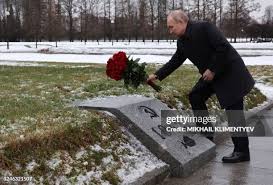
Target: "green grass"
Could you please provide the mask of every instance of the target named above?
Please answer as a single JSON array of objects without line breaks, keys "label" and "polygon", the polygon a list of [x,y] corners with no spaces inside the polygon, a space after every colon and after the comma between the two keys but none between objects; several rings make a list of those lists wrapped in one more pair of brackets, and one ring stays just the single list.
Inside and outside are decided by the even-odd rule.
[{"label": "green grass", "polygon": [[256,79],[260,82],[265,83],[272,86],[273,84],[273,67],[268,65],[264,65],[266,66],[250,66],[249,69],[250,71]]},{"label": "green grass", "polygon": [[105,180],[109,181],[110,182],[112,183],[110,184],[117,185],[118,185],[120,181],[118,176],[116,174],[114,170],[110,170],[112,171],[109,171],[103,174],[102,178]]},{"label": "green grass", "polygon": [[[72,183],[78,175],[100,167],[103,172],[102,178],[108,181],[112,184],[118,184],[120,181],[115,171],[121,166],[120,157],[123,155],[131,155],[126,149],[122,150],[118,150],[121,144],[128,141],[121,131],[116,120],[104,114],[93,111],[89,112],[84,110],[80,110],[69,106],[71,102],[77,99],[84,99],[111,95],[140,94],[144,96],[155,97],[165,103],[172,108],[181,108],[178,106],[181,102],[185,109],[189,109],[188,93],[200,77],[195,67],[191,65],[186,65],[175,72],[163,81],[159,83],[163,88],[163,92],[157,93],[149,87],[141,85],[138,89],[125,89],[122,81],[115,81],[106,77],[105,72],[105,65],[84,65],[87,67],[80,67],[83,65],[53,64],[48,64],[48,67],[20,67],[0,66],[0,127],[1,131],[0,138],[0,167],[0,177],[6,170],[17,176],[32,175],[38,184],[40,177],[46,177],[42,184],[52,184],[55,176],[66,175]],[[246,108],[252,108],[265,101],[266,98],[255,88],[246,98]],[[55,169],[51,169],[48,165],[48,161],[58,154],[62,163]],[[115,163],[108,170],[101,166],[103,158],[108,156],[112,156]],[[272,82],[272,71],[266,73],[264,69],[250,67],[250,69],[257,77],[260,74],[271,76],[268,81]],[[208,105],[210,109],[219,109],[219,105],[215,96],[208,101]],[[39,165],[32,171],[26,171],[27,165],[33,160]],[[77,160],[75,155],[83,148],[87,150],[87,154],[82,158]],[[93,151],[89,146],[96,144],[102,147],[103,151]],[[159,66],[153,65],[149,65],[147,69],[148,73],[154,72]],[[66,173],[67,165],[73,168],[71,171]],[[95,178],[92,183],[99,183]],[[81,164],[86,161],[89,162],[85,165]],[[107,153],[106,149],[112,149]]]}]

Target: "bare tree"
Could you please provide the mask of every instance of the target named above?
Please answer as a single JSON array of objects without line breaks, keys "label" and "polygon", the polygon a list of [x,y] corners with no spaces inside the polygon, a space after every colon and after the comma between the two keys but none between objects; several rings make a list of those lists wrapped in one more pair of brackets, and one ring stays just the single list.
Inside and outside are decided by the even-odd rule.
[{"label": "bare tree", "polygon": [[36,46],[37,48],[37,43],[41,38],[41,6],[40,1],[34,0],[24,0],[23,3],[23,28],[26,40],[31,41],[31,40],[35,40],[36,42]]},{"label": "bare tree", "polygon": [[139,0],[139,29],[141,33],[143,43],[144,41],[145,43],[147,29],[146,26],[147,9],[147,4],[146,0]]},{"label": "bare tree", "polygon": [[221,19],[221,14],[220,16],[221,10],[221,5],[220,7],[221,0],[203,0],[203,14],[202,19],[205,20],[209,21],[216,25],[217,25],[218,20]]},{"label": "bare tree", "polygon": [[83,39],[86,43],[87,41],[87,32],[88,16],[88,3],[87,1],[89,0],[80,0],[80,4],[81,4],[79,8],[80,10],[80,34],[81,42]]},{"label": "bare tree", "polygon": [[73,17],[73,13],[75,6],[75,0],[62,0],[62,2],[64,9],[66,12],[68,16],[69,33],[69,39],[71,43],[72,41],[73,43],[75,34],[74,32],[75,30],[74,29],[73,20],[74,22]]},{"label": "bare tree", "polygon": [[101,5],[100,0],[93,0],[94,15],[96,16],[96,25],[99,25],[97,26],[96,26],[94,32],[95,30],[95,38],[99,44],[99,39],[101,38],[102,34],[101,35],[102,31],[101,33],[102,28],[101,23]]},{"label": "bare tree", "polygon": [[179,5],[180,3],[180,8],[181,10],[185,10],[185,1],[184,0],[180,0]]},{"label": "bare tree", "polygon": [[201,20],[201,0],[196,0],[194,1],[195,5],[195,9],[194,7],[195,10],[194,11],[197,18],[197,20]]},{"label": "bare tree", "polygon": [[114,37],[113,40],[115,38],[118,43],[118,38],[116,34],[117,26],[117,20],[118,14],[117,16],[118,12],[117,5],[117,0],[114,0],[114,22],[113,27],[114,27],[112,31],[112,36]]},{"label": "bare tree", "polygon": [[237,38],[237,37],[240,32],[243,29],[241,28],[247,25],[247,22],[251,21],[250,20],[250,15],[249,15],[251,12],[259,10],[260,6],[260,4],[259,3],[255,3],[254,0],[229,0],[229,2],[227,10],[226,15],[229,15],[229,18],[228,18],[231,24],[230,23],[230,28],[232,31],[232,36],[234,40],[235,43]]},{"label": "bare tree", "polygon": [[167,33],[166,23],[167,19],[166,21],[167,15],[167,1],[165,0],[158,0],[157,5],[157,35],[158,43],[159,41],[162,37],[166,37]]},{"label": "bare tree", "polygon": [[265,7],[265,10],[263,18],[263,25],[261,25],[262,27],[262,32],[261,37],[266,38],[265,40],[266,41],[271,39],[266,39],[269,38],[273,38],[273,5],[272,5]]},{"label": "bare tree", "polygon": [[120,0],[120,23],[119,28],[120,36],[123,42],[125,39],[125,5],[126,7],[125,2],[125,0]]},{"label": "bare tree", "polygon": [[[44,10],[42,6],[42,21],[44,18],[44,24],[40,25],[46,27],[42,27],[42,32],[44,32],[47,37],[47,38],[49,41],[53,41],[54,34],[55,34],[56,26],[55,23],[54,25],[56,16],[55,7],[55,1],[53,0],[49,0],[45,1],[41,1],[44,3],[45,8]],[[43,7],[43,4],[42,5]]]},{"label": "bare tree", "polygon": [[114,35],[117,42],[120,37],[123,41],[125,38],[125,13],[126,15],[125,6],[126,8],[125,2],[126,4],[125,0],[114,0],[114,31]]},{"label": "bare tree", "polygon": [[[87,15],[88,13],[87,20],[87,32],[88,37],[94,39],[98,41],[99,32],[98,30],[100,29],[99,22],[99,12],[98,7],[99,9],[98,3],[99,5],[99,0],[88,0],[88,10]],[[97,26],[94,26],[95,25]]]},{"label": "bare tree", "polygon": [[14,0],[15,13],[15,27],[16,39],[17,41],[21,39],[22,35],[21,22],[21,16],[22,6],[22,2],[21,0],[17,1],[19,0]]},{"label": "bare tree", "polygon": [[126,20],[126,27],[124,28],[125,30],[126,33],[127,31],[127,38],[129,42],[131,41],[131,37],[133,33],[132,34],[133,30],[133,26],[132,22],[133,24],[134,8],[133,9],[134,5],[132,1],[131,0],[127,0],[126,3],[127,3],[127,7],[126,10],[127,10],[125,14]]},{"label": "bare tree", "polygon": [[218,6],[218,1],[217,0],[213,0],[213,22],[216,26],[217,22],[217,17],[218,13],[217,12],[218,8],[219,4]]},{"label": "bare tree", "polygon": [[267,6],[265,9],[265,12],[263,17],[263,21],[264,23],[273,24],[273,5],[269,5],[271,6]]},{"label": "bare tree", "polygon": [[202,7],[201,5],[202,11],[202,19],[205,20],[207,16],[207,12],[209,12],[207,10],[209,6],[208,2],[209,4],[209,1],[207,0],[202,0]]},{"label": "bare tree", "polygon": [[7,37],[9,41],[16,41],[16,22],[14,12],[13,5],[11,4],[9,4],[9,8],[8,9],[9,15],[7,15]]},{"label": "bare tree", "polygon": [[221,30],[222,28],[222,21],[223,7],[223,0],[219,0],[219,26]]},{"label": "bare tree", "polygon": [[156,4],[155,0],[149,0],[150,15],[151,29],[151,36],[152,42],[154,41],[154,37],[155,21],[155,14]]},{"label": "bare tree", "polygon": [[103,3],[103,10],[104,14],[103,23],[103,35],[104,41],[106,41],[106,37],[108,37],[109,41],[110,40],[114,39],[112,38],[113,32],[111,20],[111,0],[104,0]]},{"label": "bare tree", "polygon": [[64,22],[64,18],[62,9],[61,4],[61,0],[57,0],[56,9],[56,18],[54,20],[55,23],[53,24],[55,25],[54,28],[55,32],[54,33],[56,44],[56,48],[57,46],[57,41],[61,39],[63,36],[64,38],[65,29]]}]

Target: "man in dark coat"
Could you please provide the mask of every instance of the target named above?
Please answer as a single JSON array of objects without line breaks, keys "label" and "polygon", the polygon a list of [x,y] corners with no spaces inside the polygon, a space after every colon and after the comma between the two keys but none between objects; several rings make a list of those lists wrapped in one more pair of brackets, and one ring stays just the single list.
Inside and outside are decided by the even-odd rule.
[{"label": "man in dark coat", "polygon": [[[175,10],[168,15],[167,22],[168,28],[170,33],[178,37],[177,44],[177,50],[169,62],[153,74],[149,75],[148,81],[162,80],[165,78],[180,66],[187,58],[198,68],[199,72],[202,76],[189,94],[189,99],[195,116],[208,116],[208,111],[205,102],[211,95],[215,93],[220,104],[225,110],[228,118],[229,126],[246,126],[243,110],[243,97],[248,94],[254,85],[254,81],[251,75],[247,69],[242,59],[235,49],[230,44],[217,28],[213,25],[207,22],[191,22],[185,13],[180,10]],[[226,163],[233,163],[251,160],[250,159],[249,150],[249,141],[246,133],[238,137],[233,136],[232,139],[234,146],[234,150],[231,155],[223,157],[222,161]],[[208,135],[208,139],[212,140],[214,135]],[[201,123],[196,123],[198,127]]]}]

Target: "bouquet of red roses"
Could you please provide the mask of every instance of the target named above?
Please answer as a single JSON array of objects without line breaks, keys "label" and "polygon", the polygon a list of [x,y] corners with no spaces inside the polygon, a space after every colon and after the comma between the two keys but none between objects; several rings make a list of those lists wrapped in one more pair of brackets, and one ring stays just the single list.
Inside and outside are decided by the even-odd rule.
[{"label": "bouquet of red roses", "polygon": [[145,70],[146,63],[139,64],[138,62],[140,59],[133,60],[132,58],[127,57],[125,52],[118,52],[113,55],[107,62],[106,71],[107,76],[113,79],[118,81],[119,80],[124,79],[124,83],[127,88],[130,86],[137,88],[140,84],[144,84],[146,83],[148,84],[154,89],[158,92],[161,90],[161,87],[155,84],[151,81],[146,81],[148,77],[148,76]]}]

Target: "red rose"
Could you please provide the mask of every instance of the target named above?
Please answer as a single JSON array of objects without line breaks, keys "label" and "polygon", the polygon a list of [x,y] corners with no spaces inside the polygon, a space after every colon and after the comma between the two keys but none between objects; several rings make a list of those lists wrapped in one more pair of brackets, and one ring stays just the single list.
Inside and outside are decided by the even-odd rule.
[{"label": "red rose", "polygon": [[106,71],[107,76],[108,76],[113,79],[117,80],[121,80],[122,78],[123,73],[125,70],[127,66],[127,63],[128,59],[125,53],[123,52],[118,52],[113,55],[113,57],[108,60],[106,68],[107,68]]},{"label": "red rose", "polygon": [[[124,83],[125,87],[131,86],[135,88],[137,88],[140,84],[144,84],[147,83],[146,80],[148,75],[145,71],[145,63],[140,65],[138,63],[139,59],[135,60],[131,59],[129,60],[127,57],[125,52],[118,52],[113,55],[107,62],[106,71],[107,76],[115,80],[120,80],[124,77]],[[155,84],[150,81],[148,84],[157,91],[161,91],[161,87]]]},{"label": "red rose", "polygon": [[119,52],[114,54],[113,56],[113,60],[115,61],[119,61],[119,63],[124,64],[126,64],[127,60],[128,60],[126,55],[125,52],[120,52],[122,51]]}]

